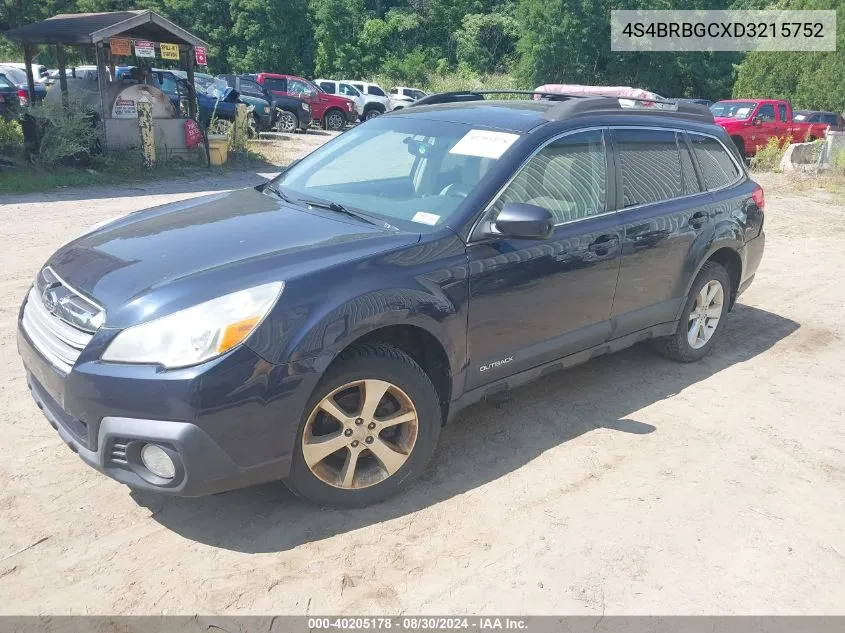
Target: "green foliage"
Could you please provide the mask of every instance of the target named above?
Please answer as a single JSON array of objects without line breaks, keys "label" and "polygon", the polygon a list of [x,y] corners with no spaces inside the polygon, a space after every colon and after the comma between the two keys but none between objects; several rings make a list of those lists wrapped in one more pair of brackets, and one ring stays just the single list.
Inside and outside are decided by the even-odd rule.
[{"label": "green foliage", "polygon": [[485,14],[469,14],[464,16],[461,28],[454,35],[456,43],[456,55],[458,63],[462,63],[479,72],[489,73],[505,69],[514,51],[520,28],[515,18],[502,13],[493,12]]},{"label": "green foliage", "polygon": [[782,140],[777,137],[771,137],[765,146],[759,149],[751,159],[750,163],[752,170],[763,171],[779,171],[781,160],[792,142],[792,138],[788,136]]},{"label": "green foliage", "polygon": [[788,9],[837,9],[837,44],[835,52],[751,52],[738,67],[737,79],[733,89],[733,97],[758,98],[766,97],[773,98],[790,99],[796,109],[825,110],[839,112],[845,110],[845,83],[841,80],[845,69],[845,13],[842,9],[841,0],[794,0],[789,3]]},{"label": "green foliage", "polygon": [[8,121],[0,116],[0,154],[7,155],[13,155],[18,154],[22,151],[24,138],[20,124],[14,120]]},{"label": "green foliage", "polygon": [[41,132],[40,144],[33,151],[32,159],[35,163],[48,167],[64,164],[88,163],[94,155],[100,139],[100,132],[92,122],[90,110],[78,103],[71,101],[66,108],[61,103],[45,102],[28,109],[28,113],[32,116]]}]

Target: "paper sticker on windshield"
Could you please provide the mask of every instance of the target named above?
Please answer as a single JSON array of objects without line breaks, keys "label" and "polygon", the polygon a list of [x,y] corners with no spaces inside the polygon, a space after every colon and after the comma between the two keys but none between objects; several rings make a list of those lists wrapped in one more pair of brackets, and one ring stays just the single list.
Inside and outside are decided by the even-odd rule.
[{"label": "paper sticker on windshield", "polygon": [[479,130],[471,130],[451,149],[449,153],[497,159],[518,139],[520,135],[508,133]]},{"label": "paper sticker on windshield", "polygon": [[736,118],[746,118],[750,115],[751,111],[751,107],[746,107],[748,108],[740,108],[738,109],[736,114]]},{"label": "paper sticker on windshield", "polygon": [[439,221],[440,217],[439,215],[429,213],[425,212],[418,212],[413,216],[412,221],[429,225],[435,225]]}]

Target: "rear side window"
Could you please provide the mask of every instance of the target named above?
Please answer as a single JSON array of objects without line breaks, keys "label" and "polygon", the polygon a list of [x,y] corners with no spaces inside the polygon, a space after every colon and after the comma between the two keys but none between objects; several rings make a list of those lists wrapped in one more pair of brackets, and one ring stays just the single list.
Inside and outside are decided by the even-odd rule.
[{"label": "rear side window", "polygon": [[787,120],[787,109],[785,104],[778,104],[779,120],[779,121],[784,122],[788,121]]},{"label": "rear side window", "polygon": [[702,174],[705,186],[709,190],[719,189],[737,181],[741,174],[740,170],[724,146],[717,139],[690,133],[689,137]]},{"label": "rear side window", "polygon": [[264,84],[269,90],[273,91],[286,92],[286,80],[278,78],[264,78]]},{"label": "rear side window", "polygon": [[543,148],[514,178],[492,208],[494,218],[505,203],[516,202],[531,204],[545,208],[553,213],[556,225],[606,212],[606,156],[602,133],[598,131],[588,131],[565,136]]},{"label": "rear side window", "polygon": [[686,195],[682,166],[675,132],[671,131],[621,129],[616,131],[617,144],[622,174],[623,207],[627,207],[658,202]]},{"label": "rear side window", "polygon": [[368,91],[367,89],[368,94],[382,97],[386,97],[385,93],[377,86],[368,86]]},{"label": "rear side window", "polygon": [[322,90],[329,94],[335,94],[335,85],[331,82],[320,82],[319,85]]},{"label": "rear side window", "polygon": [[689,150],[682,134],[677,134],[676,139],[678,143],[678,147],[680,152],[683,187],[684,193],[689,195],[701,192],[701,190]]},{"label": "rear side window", "polygon": [[839,125],[838,116],[835,114],[824,114],[824,123],[835,126]]}]

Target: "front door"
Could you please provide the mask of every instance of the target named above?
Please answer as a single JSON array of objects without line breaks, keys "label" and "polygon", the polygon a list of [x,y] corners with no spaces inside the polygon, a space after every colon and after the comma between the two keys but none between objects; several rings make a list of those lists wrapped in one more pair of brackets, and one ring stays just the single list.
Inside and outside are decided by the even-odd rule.
[{"label": "front door", "polygon": [[622,233],[613,207],[604,134],[600,129],[566,135],[546,146],[520,171],[489,210],[487,219],[493,219],[506,202],[521,202],[544,207],[554,214],[556,225],[553,235],[545,240],[526,240],[502,238],[484,239],[468,246],[470,273],[470,298],[468,322],[468,349],[470,358],[466,386],[470,389],[602,343],[610,334],[610,316],[617,279]]},{"label": "front door", "polygon": [[754,150],[755,152],[766,146],[770,138],[777,137],[780,125],[777,121],[774,104],[770,103],[761,103],[758,107],[752,119],[754,130],[752,133]]}]

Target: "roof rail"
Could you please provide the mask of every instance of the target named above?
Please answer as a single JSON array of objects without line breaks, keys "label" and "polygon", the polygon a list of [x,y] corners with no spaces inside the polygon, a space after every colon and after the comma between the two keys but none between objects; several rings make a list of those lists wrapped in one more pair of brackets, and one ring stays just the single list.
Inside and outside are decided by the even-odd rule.
[{"label": "roof rail", "polygon": [[[484,101],[487,95],[520,95],[543,100],[564,102],[574,100],[581,102],[575,107],[578,113],[587,111],[625,109],[642,112],[654,113],[665,111],[688,115],[712,121],[712,114],[706,106],[663,99],[655,99],[582,94],[571,94],[525,90],[480,90],[476,91],[458,91],[438,93],[427,96],[408,105],[410,107],[461,102]],[[575,114],[575,110],[568,113]]]}]

